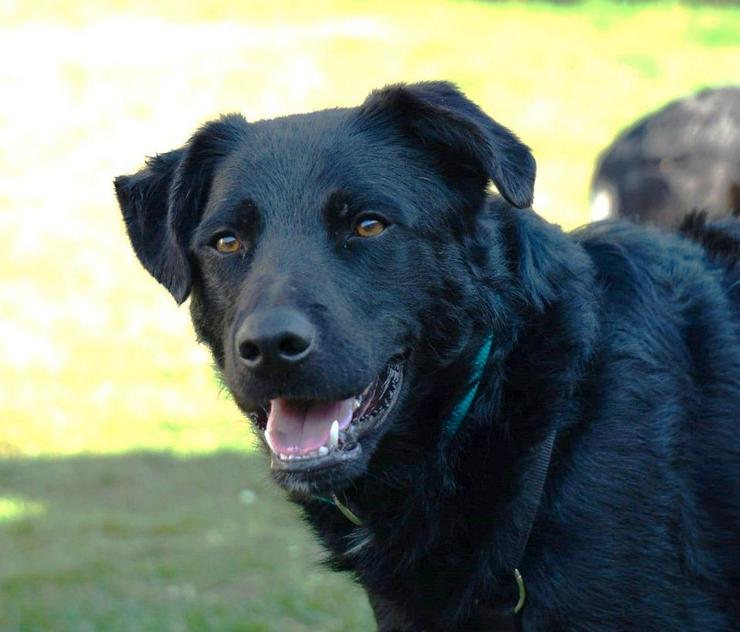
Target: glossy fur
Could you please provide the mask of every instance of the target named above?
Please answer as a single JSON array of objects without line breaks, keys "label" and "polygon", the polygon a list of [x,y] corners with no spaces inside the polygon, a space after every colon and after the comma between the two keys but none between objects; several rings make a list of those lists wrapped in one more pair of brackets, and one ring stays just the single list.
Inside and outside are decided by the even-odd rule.
[{"label": "glossy fur", "polygon": [[[567,235],[526,208],[531,202],[535,164],[525,146],[447,83],[394,86],[373,93],[362,106],[250,123],[235,114],[204,126],[183,148],[152,158],[141,172],[115,180],[132,245],[143,264],[181,302],[190,294],[194,328],[209,347],[239,406],[250,412],[276,397],[336,399],[361,391],[398,352],[407,354],[402,391],[384,426],[363,442],[362,458],[342,470],[295,476],[276,475],[327,549],[331,567],[352,573],[368,592],[381,630],[493,630],[492,614],[510,612],[517,598],[510,570],[502,562],[529,527],[521,481],[534,447],[555,427],[557,438],[540,508],[521,565],[529,595],[518,624],[525,630],[733,630],[740,619],[740,320],[728,297],[727,254],[733,235],[715,259],[693,239],[660,234],[627,224],[601,222]],[[240,366],[234,347],[234,331],[248,314],[280,305],[300,310],[319,331],[317,347],[306,364],[257,376]],[[467,378],[480,345],[489,333],[495,341],[474,402],[449,446],[440,441],[445,418],[468,390]],[[353,217],[371,210],[390,221],[385,233],[367,240],[352,235]],[[240,255],[225,257],[213,251],[213,237],[227,226],[249,245]],[[336,491],[364,523],[356,527],[321,497]],[[486,192],[491,180],[502,196]]]}]

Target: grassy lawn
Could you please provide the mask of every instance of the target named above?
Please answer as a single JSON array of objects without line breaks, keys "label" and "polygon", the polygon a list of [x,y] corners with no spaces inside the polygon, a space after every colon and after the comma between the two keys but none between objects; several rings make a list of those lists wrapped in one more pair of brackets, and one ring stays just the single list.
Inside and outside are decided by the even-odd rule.
[{"label": "grassy lawn", "polygon": [[10,460],[0,460],[0,476],[5,502],[0,497],[0,630],[137,632],[195,630],[238,630],[246,632],[283,632],[371,630],[371,616],[362,591],[344,578],[322,570],[320,550],[298,520],[295,508],[284,501],[265,475],[264,460],[253,453],[221,452],[185,458],[159,453]]},{"label": "grassy lawn", "polygon": [[370,89],[392,81],[449,78],[531,145],[539,163],[535,208],[551,220],[570,228],[588,220],[588,184],[595,157],[623,126],[668,100],[708,85],[737,82],[740,65],[740,9],[677,4],[615,5],[599,2],[568,6],[451,1],[363,2],[348,0],[183,3],[172,0],[92,2],[11,1],[0,3],[0,133],[0,496],[0,630],[370,630],[367,603],[348,579],[327,574],[315,563],[320,553],[289,507],[271,487],[244,420],[219,387],[206,352],[194,343],[186,313],[140,269],[127,243],[112,193],[112,176],[137,169],[148,154],[179,146],[198,124],[224,111],[240,111],[251,119],[359,102]]}]

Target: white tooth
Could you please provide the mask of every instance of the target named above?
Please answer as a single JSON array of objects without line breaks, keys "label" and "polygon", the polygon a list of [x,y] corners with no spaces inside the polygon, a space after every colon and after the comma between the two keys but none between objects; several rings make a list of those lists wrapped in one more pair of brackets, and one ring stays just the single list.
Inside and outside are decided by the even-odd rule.
[{"label": "white tooth", "polygon": [[326,446],[322,446],[318,448],[318,455],[321,456],[325,456],[328,454],[329,450]]},{"label": "white tooth", "polygon": [[335,448],[338,446],[339,428],[338,420],[334,420],[331,427],[330,433],[329,448]]},{"label": "white tooth", "polygon": [[355,398],[353,404],[353,411],[357,410],[357,408],[359,408],[361,402],[360,398]]}]

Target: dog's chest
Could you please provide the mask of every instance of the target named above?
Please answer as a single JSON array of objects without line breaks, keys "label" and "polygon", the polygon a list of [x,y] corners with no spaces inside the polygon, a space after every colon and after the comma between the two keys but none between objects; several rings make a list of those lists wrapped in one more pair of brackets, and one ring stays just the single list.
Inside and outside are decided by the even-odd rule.
[{"label": "dog's chest", "polygon": [[376,603],[383,603],[382,610],[391,621],[408,620],[415,622],[411,629],[437,630],[432,621],[450,620],[452,612],[468,609],[460,607],[463,600],[469,604],[470,620],[477,623],[469,630],[510,630],[499,625],[501,618],[492,602],[491,595],[469,590],[469,578],[477,560],[460,552],[460,547],[451,542],[436,541],[429,548],[420,546],[429,534],[416,533],[416,542],[409,542],[399,534],[394,538],[383,537],[368,526],[344,526],[343,533],[330,548],[342,567],[352,571],[366,590],[374,607]]}]

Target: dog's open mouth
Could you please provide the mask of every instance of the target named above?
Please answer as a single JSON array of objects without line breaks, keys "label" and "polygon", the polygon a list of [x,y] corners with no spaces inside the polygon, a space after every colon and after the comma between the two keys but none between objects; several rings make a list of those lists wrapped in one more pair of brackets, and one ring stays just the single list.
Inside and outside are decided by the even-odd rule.
[{"label": "dog's open mouth", "polygon": [[359,442],[360,438],[370,431],[380,426],[395,403],[403,377],[401,360],[393,359],[376,379],[361,394],[344,399],[331,401],[279,398],[271,401],[265,429],[265,439],[271,451],[273,469],[296,471],[323,469],[356,458],[361,450]]}]

